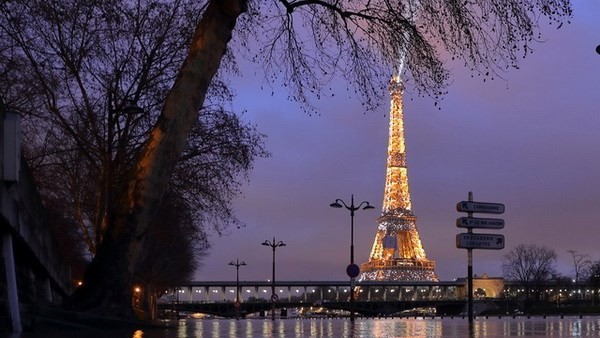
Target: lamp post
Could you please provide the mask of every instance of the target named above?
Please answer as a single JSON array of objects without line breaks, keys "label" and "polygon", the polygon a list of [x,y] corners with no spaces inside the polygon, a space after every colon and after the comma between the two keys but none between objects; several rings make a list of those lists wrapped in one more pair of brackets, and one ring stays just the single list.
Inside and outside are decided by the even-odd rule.
[{"label": "lamp post", "polygon": [[282,247],[287,245],[281,241],[277,242],[274,236],[272,241],[266,240],[261,244],[264,246],[270,246],[272,249],[272,278],[271,283],[272,293],[271,297],[272,307],[272,320],[275,320],[275,302],[277,301],[278,297],[275,292],[275,252],[277,247]]},{"label": "lamp post", "polygon": [[239,267],[242,266],[246,266],[247,264],[243,261],[240,262],[237,258],[236,261],[232,261],[227,265],[235,266],[236,268],[236,299],[235,304],[236,318],[239,319],[239,310],[240,306],[239,295],[240,291],[239,280]]},{"label": "lamp post", "polygon": [[341,199],[337,199],[329,206],[335,208],[340,208],[344,207],[350,211],[351,221],[351,228],[350,251],[350,263],[346,270],[348,275],[351,279],[350,294],[350,319],[353,323],[355,319],[354,304],[354,300],[355,298],[354,293],[355,277],[357,277],[360,271],[358,267],[354,262],[354,230],[353,232],[354,224],[354,215],[356,211],[362,208],[362,210],[374,209],[374,207],[370,205],[368,201],[364,201],[355,207],[354,202],[354,198],[351,194],[351,202],[349,206]]}]

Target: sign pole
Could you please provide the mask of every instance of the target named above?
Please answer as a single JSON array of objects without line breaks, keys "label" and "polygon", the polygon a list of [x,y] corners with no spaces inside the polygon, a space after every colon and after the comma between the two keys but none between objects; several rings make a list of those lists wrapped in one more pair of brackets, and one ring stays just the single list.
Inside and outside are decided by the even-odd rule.
[{"label": "sign pole", "polygon": [[468,193],[468,201],[462,201],[457,204],[457,211],[462,212],[466,212],[468,216],[457,219],[456,226],[462,228],[467,228],[467,233],[461,233],[456,236],[456,247],[466,249],[468,254],[467,277],[467,300],[469,329],[472,334],[474,316],[473,309],[473,300],[474,296],[473,287],[473,249],[478,249],[499,250],[504,248],[505,242],[504,236],[500,235],[483,233],[473,233],[473,228],[494,229],[500,229],[504,228],[504,220],[492,218],[474,218],[472,213],[500,214],[504,213],[505,208],[504,204],[496,203],[473,202],[473,194],[470,190]]},{"label": "sign pole", "polygon": [[[471,328],[473,324],[473,258],[472,251],[473,251],[470,247],[467,251],[468,255],[467,282],[468,304],[468,317],[469,327]],[[468,197],[468,201],[471,202],[473,201],[473,193],[469,190]],[[472,228],[468,228],[468,233],[472,235]],[[473,212],[469,212],[468,215],[469,218],[473,216]]]}]

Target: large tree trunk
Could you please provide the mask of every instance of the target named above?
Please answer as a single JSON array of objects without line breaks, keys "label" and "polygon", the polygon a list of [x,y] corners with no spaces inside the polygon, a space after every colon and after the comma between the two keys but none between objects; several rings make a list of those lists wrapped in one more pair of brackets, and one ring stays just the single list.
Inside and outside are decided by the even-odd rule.
[{"label": "large tree trunk", "polygon": [[174,168],[185,146],[190,129],[197,119],[197,115],[203,104],[207,90],[213,77],[217,71],[238,17],[246,10],[247,0],[212,0],[197,27],[186,59],[171,90],[167,96],[163,110],[140,154],[139,160],[129,176],[127,185],[119,194],[114,203],[113,216],[103,240],[85,273],[82,286],[78,288],[68,303],[67,307],[123,318],[133,318],[131,303],[133,273],[148,227],[167,185]]}]

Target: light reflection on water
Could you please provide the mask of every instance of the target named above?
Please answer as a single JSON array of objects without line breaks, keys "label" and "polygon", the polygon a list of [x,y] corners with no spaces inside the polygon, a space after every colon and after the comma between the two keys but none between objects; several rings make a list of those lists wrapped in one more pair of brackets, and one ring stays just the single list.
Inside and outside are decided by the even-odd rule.
[{"label": "light reflection on water", "polygon": [[[468,321],[464,319],[439,318],[369,319],[360,318],[352,325],[348,319],[280,319],[275,321],[254,319],[240,320],[214,319],[193,320],[181,321],[180,329],[184,328],[187,333],[195,333],[186,337],[321,337],[466,337],[470,336]],[[540,318],[494,318],[487,319],[479,318],[475,320],[471,336],[477,337],[550,336],[579,336],[600,335],[600,319],[593,317],[567,317],[563,319],[550,317],[546,319]],[[154,335],[143,336],[147,338],[154,338]]]},{"label": "light reflection on water", "polygon": [[491,337],[536,336],[540,337],[551,336],[600,336],[600,319],[596,317],[566,317],[562,319],[558,317],[550,317],[514,318],[476,318],[470,335],[467,319],[457,318],[422,318],[368,319],[358,318],[353,325],[348,319],[278,319],[274,321],[267,319],[194,319],[180,320],[177,326],[169,329],[113,330],[104,330],[86,331],[78,330],[24,333],[20,335],[13,335],[14,338],[47,337],[57,337],[72,338],[76,337],[147,338],[227,337],[373,337]]}]

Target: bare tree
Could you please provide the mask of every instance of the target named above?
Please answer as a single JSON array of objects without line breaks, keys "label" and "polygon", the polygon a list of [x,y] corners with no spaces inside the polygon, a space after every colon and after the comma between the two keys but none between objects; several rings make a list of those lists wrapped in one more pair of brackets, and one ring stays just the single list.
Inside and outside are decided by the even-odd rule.
[{"label": "bare tree", "polygon": [[502,268],[505,279],[520,283],[524,288],[527,301],[528,300],[532,289],[541,285],[551,280],[556,274],[556,269],[557,253],[552,249],[547,247],[534,244],[519,244],[508,253],[504,255],[503,259]]},{"label": "bare tree", "polygon": [[572,270],[575,284],[583,280],[586,280],[591,266],[592,262],[589,255],[580,253],[576,250],[567,250],[567,252],[571,254],[573,266],[573,270]]},{"label": "bare tree", "polygon": [[[204,5],[198,2],[177,0],[172,2],[75,1],[71,2],[41,1],[22,2],[12,1],[0,3],[0,58],[4,61],[0,66],[0,91],[13,108],[17,108],[24,116],[24,152],[31,165],[47,207],[66,222],[59,225],[74,236],[63,236],[65,244],[70,243],[70,254],[79,263],[94,257],[116,215],[114,210],[126,188],[130,174],[144,140],[149,134],[176,74],[184,59],[194,26]],[[180,209],[193,216],[188,224],[195,225],[198,230],[222,233],[232,225],[242,226],[230,206],[256,157],[268,155],[262,147],[263,137],[253,126],[243,122],[238,116],[227,109],[232,94],[217,75],[207,90],[210,97],[188,123],[189,132],[184,147],[170,171],[166,189],[177,195]],[[128,287],[119,294],[130,294],[132,277],[121,275]],[[159,198],[153,210],[162,210]],[[198,259],[202,255],[191,255],[190,260]],[[181,237],[189,242],[197,238]],[[172,275],[184,279],[186,274]],[[207,246],[208,241],[195,241]],[[105,273],[117,276],[119,272]]]},{"label": "bare tree", "polygon": [[[178,58],[160,60],[157,67],[169,67],[166,77],[172,80],[162,84],[153,76],[155,68],[137,69],[131,58],[158,58],[167,36],[161,29],[144,41],[137,31],[166,21],[176,25],[182,21],[172,19],[180,8],[200,3],[182,0],[162,11],[164,3],[151,1],[144,11],[136,10],[140,3],[115,0],[86,2],[86,6],[74,10],[69,3],[62,3],[54,10],[58,2],[37,0],[32,5],[9,1],[2,5],[4,33],[9,39],[8,48],[15,48],[19,57],[15,62],[29,63],[31,71],[27,74],[11,74],[15,78],[30,78],[45,96],[31,103],[49,112],[64,111],[63,98],[54,94],[55,86],[63,88],[67,98],[77,97],[77,105],[68,107],[69,115],[50,115],[72,135],[77,131],[90,132],[90,138],[74,138],[70,145],[76,147],[92,143],[101,148],[103,144],[93,108],[103,107],[105,112],[122,111],[128,98],[144,101],[141,79],[150,80],[159,88],[169,88],[164,99],[144,104],[160,112],[157,118],[144,117],[152,129],[146,133],[134,133],[139,144],[121,175],[123,185],[115,190],[115,204],[96,250],[96,255],[87,269],[83,288],[78,289],[71,303],[76,308],[102,310],[127,316],[131,295],[131,281],[148,229],[180,160],[198,116],[215,86],[217,72],[235,56],[243,53],[263,62],[267,82],[279,76],[290,90],[290,96],[307,107],[311,94],[320,97],[328,90],[326,84],[337,75],[345,77],[369,107],[377,106],[392,70],[403,60],[406,79],[418,89],[438,99],[449,77],[441,55],[461,60],[475,73],[490,79],[509,68],[518,66],[517,60],[531,51],[530,44],[538,38],[540,18],[545,17],[559,25],[571,15],[569,0],[477,0],[465,2],[441,0],[390,2],[386,0],[362,1],[299,0],[291,1],[210,0],[188,13],[201,15],[194,28],[183,25],[179,33],[189,46],[183,62]],[[68,41],[71,47],[83,47],[84,54],[106,56],[102,63],[89,63],[71,48],[53,50],[55,55],[65,56],[67,69],[78,69],[100,65],[100,73],[88,73],[91,79],[110,79],[105,87],[96,83],[97,92],[111,93],[95,96],[80,85],[89,77],[69,75],[66,79],[49,74],[56,64],[37,54],[40,45],[55,45],[56,39]],[[50,23],[41,30],[54,33],[23,37],[23,32],[28,32],[41,23]],[[151,13],[148,19],[140,20],[123,14],[133,6],[134,12]],[[105,40],[115,41],[109,54],[104,50]],[[54,27],[65,22],[71,24],[58,34]],[[23,12],[30,13],[30,20],[18,21]],[[90,153],[82,153],[82,157],[98,163]],[[137,118],[121,117],[133,123]]]},{"label": "bare tree", "polygon": [[204,257],[207,251],[207,233],[202,229],[194,226],[193,214],[179,194],[175,192],[167,192],[165,199],[149,231],[148,240],[144,242],[144,247],[136,266],[134,278],[134,284],[141,286],[141,292],[144,296],[143,307],[147,319],[154,320],[156,300],[170,287],[184,281],[188,281],[192,278],[198,263],[198,258]]},{"label": "bare tree", "polygon": [[593,291],[593,295],[594,304],[596,304],[598,300],[599,291],[600,287],[600,261],[597,260],[590,264],[587,275],[588,275],[588,280],[592,287]]}]

